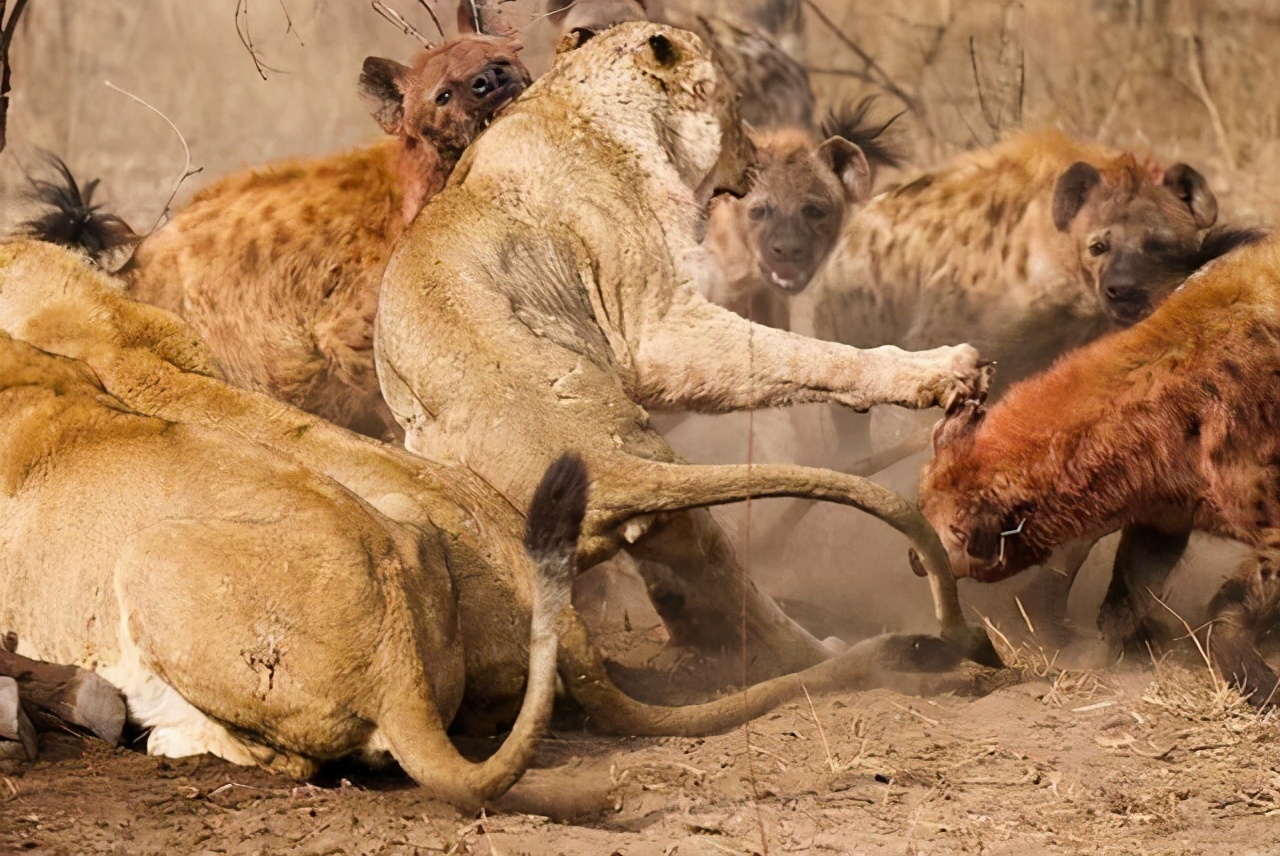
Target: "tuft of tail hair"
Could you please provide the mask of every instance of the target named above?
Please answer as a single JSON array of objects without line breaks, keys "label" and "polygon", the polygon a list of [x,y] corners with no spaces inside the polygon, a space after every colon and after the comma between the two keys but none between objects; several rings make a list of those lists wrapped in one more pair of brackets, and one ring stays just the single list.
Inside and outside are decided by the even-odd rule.
[{"label": "tuft of tail hair", "polygon": [[869,95],[856,102],[848,101],[830,111],[821,126],[822,138],[841,137],[858,146],[863,152],[874,173],[883,167],[898,167],[903,164],[904,156],[896,142],[884,136],[886,132],[906,111],[899,112],[884,122],[877,124],[869,121],[868,114],[877,99],[877,95]]},{"label": "tuft of tail hair", "polygon": [[529,508],[524,545],[538,567],[539,587],[553,598],[567,600],[571,582],[576,549],[586,511],[589,479],[586,463],[578,454],[565,453],[548,467],[536,489]]},{"label": "tuft of tail hair", "polygon": [[19,229],[22,235],[80,251],[99,264],[114,251],[135,245],[140,240],[130,226],[119,216],[101,210],[102,206],[93,204],[92,197],[99,184],[99,179],[90,180],[81,189],[65,162],[50,152],[42,151],[41,155],[56,176],[48,180],[28,175],[29,188],[23,196],[49,210],[21,223]]}]

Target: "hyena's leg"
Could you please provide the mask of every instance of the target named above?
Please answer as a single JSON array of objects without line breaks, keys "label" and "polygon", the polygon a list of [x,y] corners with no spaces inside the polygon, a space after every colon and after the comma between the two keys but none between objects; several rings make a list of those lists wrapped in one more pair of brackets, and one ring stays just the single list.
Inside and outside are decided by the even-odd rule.
[{"label": "hyena's leg", "polygon": [[1148,526],[1127,526],[1122,532],[1115,559],[1112,578],[1097,620],[1098,629],[1110,650],[1117,653],[1132,643],[1141,641],[1150,636],[1151,628],[1148,620],[1158,607],[1157,601],[1169,575],[1185,553],[1191,532],[1190,528],[1172,532]]},{"label": "hyena's leg", "polygon": [[1277,701],[1277,690],[1280,680],[1258,651],[1258,638],[1276,622],[1280,605],[1280,549],[1268,548],[1244,562],[1234,576],[1226,581],[1211,602],[1210,609],[1212,620],[1208,635],[1210,658],[1218,672],[1246,695],[1251,704],[1264,707]]}]

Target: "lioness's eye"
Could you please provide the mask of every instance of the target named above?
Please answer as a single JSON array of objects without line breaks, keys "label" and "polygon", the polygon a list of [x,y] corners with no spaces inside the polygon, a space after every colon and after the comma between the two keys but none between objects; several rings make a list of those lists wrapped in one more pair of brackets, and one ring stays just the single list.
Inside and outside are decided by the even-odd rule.
[{"label": "lioness's eye", "polygon": [[1106,242],[1099,240],[1095,240],[1089,244],[1088,248],[1091,255],[1097,257],[1107,252],[1109,248]]},{"label": "lioness's eye", "polygon": [[445,90],[438,94],[435,100],[435,103],[440,106],[446,105],[451,99],[451,91]]}]

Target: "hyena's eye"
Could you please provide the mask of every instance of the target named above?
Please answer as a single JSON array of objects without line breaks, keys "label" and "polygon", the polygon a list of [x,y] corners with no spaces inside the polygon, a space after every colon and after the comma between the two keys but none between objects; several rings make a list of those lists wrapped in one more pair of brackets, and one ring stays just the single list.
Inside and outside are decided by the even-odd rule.
[{"label": "hyena's eye", "polygon": [[767,217],[770,211],[770,207],[766,204],[761,204],[753,205],[749,210],[748,214],[751,220],[756,221],[762,220]]},{"label": "hyena's eye", "polygon": [[436,96],[435,103],[439,106],[444,106],[451,100],[452,94],[450,90],[444,90]]},{"label": "hyena's eye", "polygon": [[1091,255],[1095,257],[1100,256],[1107,252],[1109,248],[1108,244],[1104,241],[1100,239],[1096,239],[1088,245],[1088,249]]},{"label": "hyena's eye", "polygon": [[806,205],[802,212],[805,218],[812,221],[818,221],[824,219],[827,214],[826,210],[816,205]]}]

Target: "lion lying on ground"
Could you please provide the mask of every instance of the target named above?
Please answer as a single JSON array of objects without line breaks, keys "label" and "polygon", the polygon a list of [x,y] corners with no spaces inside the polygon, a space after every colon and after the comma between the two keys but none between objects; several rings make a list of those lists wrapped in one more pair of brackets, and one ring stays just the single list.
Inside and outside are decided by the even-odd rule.
[{"label": "lion lying on ground", "polygon": [[1258,704],[1273,702],[1278,679],[1256,650],[1259,638],[1280,616],[1280,242],[1275,238],[1235,251],[1197,273],[1145,322],[1072,353],[1044,374],[1015,385],[990,411],[972,403],[939,424],[935,434],[935,458],[922,479],[921,506],[945,542],[956,574],[984,581],[1001,580],[1047,558],[1054,548],[1078,539],[1093,540],[1124,525],[1139,524],[1176,533],[1190,521],[1196,529],[1243,542],[1257,552],[1222,588],[1210,606],[1215,618],[1205,633],[1214,666]]},{"label": "lion lying on ground", "polygon": [[[364,501],[405,540],[416,534],[427,555],[444,557],[430,568],[453,579],[466,689],[451,727],[487,737],[512,725],[532,668],[528,629],[536,609],[534,572],[521,539],[527,527],[521,512],[468,468],[370,440],[260,394],[222,382],[209,352],[184,322],[164,310],[123,297],[111,279],[92,269],[73,253],[47,244],[25,241],[0,246],[0,330],[49,352],[82,361],[107,393],[130,411],[167,424],[211,431],[227,446],[235,439],[297,473],[330,478]],[[630,698],[613,683],[574,609],[565,607],[560,616],[559,668],[565,687],[597,731],[636,735],[703,734],[729,729],[807,690],[864,688],[887,684],[913,693],[965,688],[973,675],[954,671],[955,654],[929,636],[873,637],[807,671],[773,680],[709,703],[688,707],[652,707]],[[596,483],[581,529],[577,559],[581,569],[618,550],[630,519],[661,508],[669,498],[659,495],[648,505],[621,485],[603,493]],[[900,526],[924,525],[911,509],[882,490],[858,494],[851,484],[847,494],[868,503],[881,503],[901,518]],[[52,658],[74,641],[47,638],[48,630],[23,636],[33,653]],[[26,599],[0,597],[0,628]],[[287,541],[305,557],[315,550],[297,533]],[[944,564],[936,538],[915,542]],[[259,553],[290,560],[268,544]],[[18,629],[41,621],[25,617]],[[353,614],[356,627],[367,619]]]},{"label": "lion lying on ground", "polygon": [[[861,351],[751,324],[705,300],[694,287],[706,258],[698,239],[708,199],[720,188],[745,191],[750,152],[729,92],[699,40],[690,33],[647,23],[625,23],[568,52],[465,153],[447,190],[433,199],[406,233],[384,276],[376,334],[376,356],[383,392],[413,451],[461,460],[519,506],[531,495],[535,476],[562,447],[581,452],[596,478],[594,504],[625,514],[630,521],[611,548],[625,545],[636,559],[672,641],[717,653],[747,648],[753,676],[807,667],[829,654],[753,586],[708,511],[692,509],[754,496],[805,496],[859,504],[869,489],[863,480],[793,467],[696,467],[682,464],[650,425],[646,406],[719,412],[811,402],[832,402],[863,410],[884,402],[919,408],[948,404],[986,385],[975,351],[964,345],[911,354],[892,347]],[[944,632],[975,642],[959,618],[949,573],[932,577],[944,607]],[[884,499],[868,509],[921,541],[933,539]]]},{"label": "lion lying on ground", "polygon": [[349,755],[391,755],[431,795],[473,808],[509,789],[528,766],[551,714],[556,685],[557,616],[568,600],[575,541],[585,505],[586,475],[579,459],[565,458],[550,469],[537,490],[528,531],[533,603],[527,692],[512,733],[493,757],[475,765],[457,753],[444,731],[462,701],[465,673],[447,532],[426,526],[408,527],[389,519],[337,484],[278,453],[208,424],[141,415],[107,393],[86,363],[48,354],[0,332],[0,529],[6,552],[0,584],[0,627],[16,633],[25,654],[92,668],[123,691],[131,719],[145,729],[150,754],[178,756],[209,752],[239,764],[259,764],[306,776],[322,761]]}]

